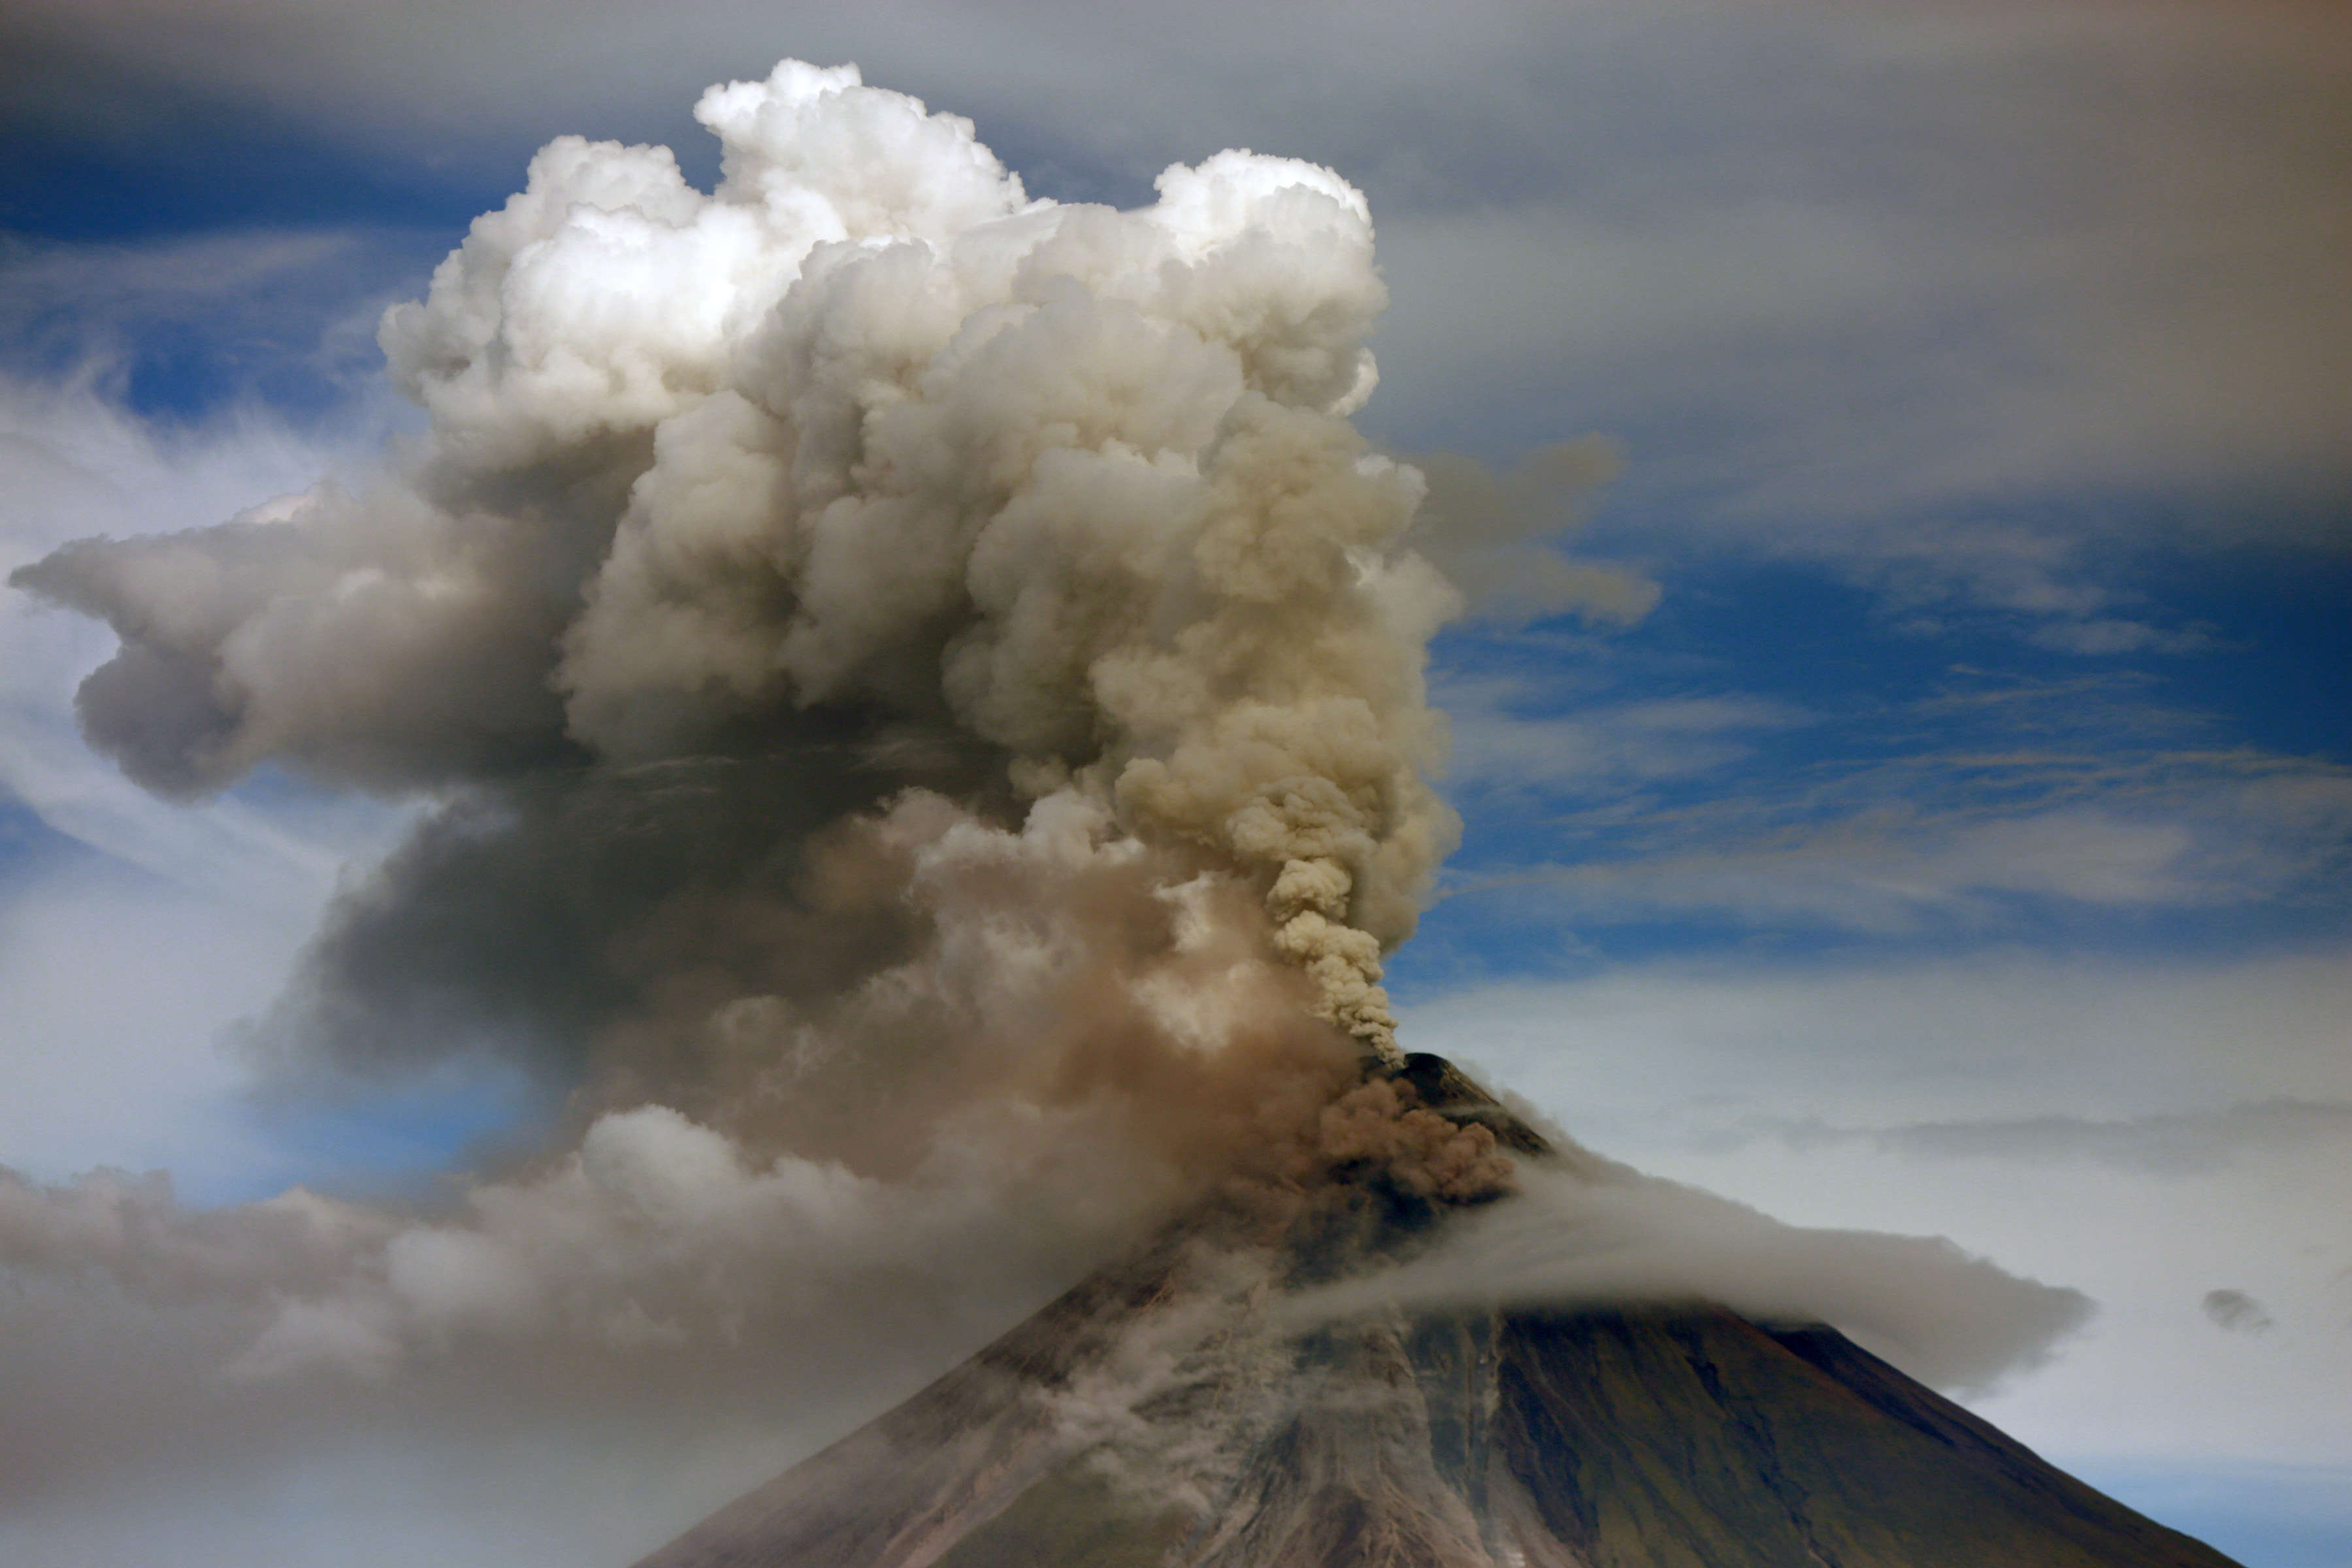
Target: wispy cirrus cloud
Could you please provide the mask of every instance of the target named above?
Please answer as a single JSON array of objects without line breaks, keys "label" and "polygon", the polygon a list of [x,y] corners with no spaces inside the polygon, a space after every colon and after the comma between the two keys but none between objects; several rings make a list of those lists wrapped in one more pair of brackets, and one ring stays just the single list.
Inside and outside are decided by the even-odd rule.
[{"label": "wispy cirrus cloud", "polygon": [[1628,701],[1580,702],[1562,713],[1537,683],[1519,676],[1444,679],[1436,698],[1447,715],[1454,745],[1447,780],[1456,789],[1531,791],[1553,796],[1613,794],[1629,784],[1712,774],[1753,754],[1756,736],[1805,725],[1810,716],[1790,703],[1739,693],[1678,696]]},{"label": "wispy cirrus cloud", "polygon": [[[265,780],[198,806],[170,805],[140,790],[84,744],[75,721],[74,687],[113,647],[109,633],[0,585],[0,808],[37,822],[14,850],[0,839],[0,980],[11,1088],[0,1121],[7,1163],[52,1177],[100,1163],[173,1166],[200,1199],[245,1194],[298,1164],[252,1114],[249,1066],[218,1046],[225,1026],[268,1004],[346,864],[379,853],[400,819],[397,810]],[[249,401],[197,421],[157,423],[123,406],[115,361],[79,361],[62,380],[0,368],[0,577],[82,532],[130,537],[214,524],[349,462],[368,414],[303,426]],[[151,295],[158,310],[198,310],[208,281],[176,284],[163,257],[117,258],[135,282],[93,261],[99,289]],[[71,293],[62,275],[34,286],[0,266],[0,294]],[[246,285],[278,276],[276,260],[250,256]],[[300,248],[302,266],[338,253]],[[40,264],[64,272],[61,252]]]},{"label": "wispy cirrus cloud", "polygon": [[2324,1142],[2352,1142],[2352,1101],[2279,1098],[2209,1109],[2109,1119],[2068,1115],[1915,1122],[1884,1127],[1839,1126],[1814,1118],[1753,1123],[1725,1137],[1775,1137],[1798,1149],[1847,1145],[1894,1154],[1928,1159],[2053,1162],[2090,1161],[2126,1169],[2175,1175],[2209,1171],[2287,1148]]},{"label": "wispy cirrus cloud", "polygon": [[[81,743],[73,717],[74,686],[111,647],[107,631],[37,604],[26,593],[0,585],[0,792],[38,814],[53,829],[168,881],[278,909],[312,906],[354,847],[380,843],[379,811],[282,789],[269,811],[235,795],[194,809],[165,805],[132,785]],[[305,431],[250,403],[181,429],[142,419],[86,381],[49,382],[0,373],[0,575],[83,533],[131,537],[215,524],[352,462],[362,434],[348,426]]]},{"label": "wispy cirrus cloud", "polygon": [[2338,905],[2328,868],[2340,863],[2352,815],[2352,784],[2331,770],[2304,770],[2282,762],[2282,774],[2252,784],[2174,794],[2174,813],[2096,805],[2008,811],[1921,811],[1897,805],[1784,825],[1759,824],[1756,811],[1665,811],[1648,820],[1614,814],[1628,847],[1569,861],[1456,874],[1447,898],[1509,897],[1523,917],[1601,925],[1668,919],[1712,919],[1754,928],[1819,928],[1891,937],[1956,929],[1997,936],[2020,914],[2018,900],[2052,900],[2124,912],[2241,906],[2289,894]]},{"label": "wispy cirrus cloud", "polygon": [[1571,670],[1546,684],[1523,672],[1452,677],[1441,689],[1454,723],[1458,758],[1450,785],[1486,827],[1445,884],[1448,900],[1509,904],[1518,921],[1576,928],[1677,921],[1905,938],[1939,931],[2000,935],[2037,908],[2073,906],[2127,916],[2278,901],[2273,911],[2323,921],[2343,913],[2339,871],[2352,861],[2352,771],[2326,760],[2232,742],[2220,716],[2163,703],[2131,672],[2039,680],[1956,669],[1923,694],[1888,700],[1822,689],[1811,707],[1738,689],[1622,700],[1623,675]]}]

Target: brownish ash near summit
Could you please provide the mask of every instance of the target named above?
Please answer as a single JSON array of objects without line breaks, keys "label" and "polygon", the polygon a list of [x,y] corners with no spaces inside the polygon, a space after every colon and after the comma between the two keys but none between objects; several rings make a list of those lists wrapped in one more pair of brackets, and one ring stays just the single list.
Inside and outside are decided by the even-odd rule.
[{"label": "brownish ash near summit", "polygon": [[[1337,1317],[1301,1310],[1316,1289],[1426,1247],[1451,1206],[1360,1172],[1314,1204],[1273,1219],[1248,1205],[1214,1205],[1086,1280],[909,1400],[720,1510],[636,1568],[2236,1568],[2228,1558],[2105,1497],[1823,1324],[1764,1324],[1700,1302],[1601,1310],[1394,1309]],[[1521,1159],[1563,1157],[1442,1058],[1413,1056],[1398,1077],[1423,1104],[1461,1124],[1481,1123]]]}]

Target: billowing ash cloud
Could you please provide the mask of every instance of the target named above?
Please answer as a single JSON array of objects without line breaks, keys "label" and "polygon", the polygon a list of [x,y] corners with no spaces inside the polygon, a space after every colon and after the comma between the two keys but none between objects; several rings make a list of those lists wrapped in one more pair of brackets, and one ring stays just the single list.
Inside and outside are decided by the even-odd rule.
[{"label": "billowing ash cloud", "polygon": [[[320,950],[313,1017],[283,1021],[344,1047],[537,1030],[568,1052],[645,989],[612,955],[689,890],[778,891],[802,872],[811,835],[912,786],[929,786],[1012,823],[1024,800],[1067,796],[1102,808],[1109,836],[1191,858],[1256,892],[1280,955],[1313,980],[1319,1013],[1382,1053],[1393,1050],[1380,954],[1402,938],[1456,824],[1424,780],[1444,742],[1423,696],[1423,644],[1461,599],[1402,539],[1425,489],[1419,471],[1372,453],[1346,420],[1375,381],[1364,340],[1384,304],[1363,197],[1327,169],[1236,152],[1161,175],[1159,204],[1133,213],[1031,201],[964,121],[834,70],[787,62],[766,81],[712,89],[696,112],[722,142],[724,179],[710,195],[688,186],[667,150],[559,139],[535,158],[525,192],[478,222],[420,300],[386,314],[383,347],[431,430],[394,477],[355,494],[325,488],[191,535],[68,546],[16,581],[111,623],[123,645],[79,697],[89,736],[152,789],[197,795],[268,763],[377,791],[462,787],[463,795],[338,921]],[[390,1026],[348,1030],[338,1003]]]},{"label": "billowing ash cloud", "polygon": [[1132,213],[1032,200],[964,122],[838,70],[786,62],[766,80],[712,89],[696,110],[724,149],[718,189],[690,188],[667,150],[560,139],[380,333],[394,374],[429,427],[366,484],[319,488],[192,533],[69,544],[14,580],[111,624],[121,647],[80,689],[86,733],[149,789],[197,797],[271,764],[332,784],[433,802],[409,842],[341,900],[256,1044],[283,1073],[394,1073],[484,1051],[519,1058],[568,1097],[556,1141],[415,1217],[308,1200],[205,1217],[135,1184],[0,1190],[0,1247],[21,1268],[96,1271],[141,1301],[199,1297],[247,1324],[237,1377],[331,1366],[372,1376],[474,1342],[623,1349],[719,1342],[824,1300],[952,1272],[947,1233],[972,1234],[1029,1289],[1206,1183],[1373,1158],[1445,1190],[1495,1179],[1492,1143],[1393,1101],[1333,1107],[1366,1053],[1395,1053],[1381,959],[1405,934],[1456,825],[1428,783],[1444,738],[1423,697],[1424,643],[1463,596],[1404,540],[1427,489],[1421,471],[1373,452],[1348,421],[1375,383],[1365,339],[1384,304],[1364,198],[1328,169],[1236,151],[1161,175],[1157,204]]},{"label": "billowing ash cloud", "polygon": [[[1528,605],[1637,616],[1644,589],[1521,552],[1505,514],[1597,461],[1566,447],[1500,482],[1455,463],[1424,473],[1371,450],[1348,421],[1375,383],[1365,339],[1385,303],[1363,197],[1328,169],[1234,151],[1160,176],[1158,204],[1134,212],[1031,200],[963,121],[836,70],[786,63],[766,80],[712,89],[696,110],[725,150],[717,191],[690,188],[666,150],[560,139],[381,332],[391,367],[429,428],[367,484],[313,489],[205,531],[66,546],[12,581],[111,624],[121,648],[79,691],[86,733],[151,790],[201,797],[266,766],[431,805],[409,842],[343,896],[256,1044],[285,1073],[396,1073],[487,1051],[521,1061],[567,1095],[559,1137],[410,1215],[296,1195],[236,1211],[191,1215],[157,1184],[102,1174],[48,1189],[0,1175],[0,1264],[33,1285],[0,1310],[41,1462],[0,1468],[0,1492],[37,1490],[75,1458],[224,1446],[299,1429],[321,1376],[379,1399],[554,1409],[741,1385],[810,1400],[883,1346],[970,1345],[1157,1213],[1235,1178],[1282,1190],[1342,1163],[1443,1197],[1482,1195],[1508,1174],[1490,1136],[1413,1108],[1360,1062],[1397,1052],[1381,974],[1457,830],[1428,781],[1444,742],[1423,689],[1425,643],[1470,587],[1507,581]],[[170,1418],[128,1414],[159,1387]]]}]

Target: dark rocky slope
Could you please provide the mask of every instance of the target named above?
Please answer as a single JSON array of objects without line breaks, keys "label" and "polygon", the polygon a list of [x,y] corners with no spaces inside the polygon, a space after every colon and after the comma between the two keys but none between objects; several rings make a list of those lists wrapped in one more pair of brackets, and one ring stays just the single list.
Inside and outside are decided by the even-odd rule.
[{"label": "dark rocky slope", "polygon": [[[1096,1275],[906,1404],[730,1506],[640,1564],[640,1568],[2231,1568],[2227,1559],[2095,1492],[1827,1327],[1767,1328],[1703,1304],[1580,1311],[1393,1311],[1325,1324],[1295,1321],[1282,1310],[1290,1287],[1399,1245],[1441,1216],[1370,1187],[1270,1243],[1210,1219],[1174,1228],[1140,1255]],[[1530,1153],[1542,1143],[1445,1064],[1419,1058],[1407,1071],[1423,1100]]]}]

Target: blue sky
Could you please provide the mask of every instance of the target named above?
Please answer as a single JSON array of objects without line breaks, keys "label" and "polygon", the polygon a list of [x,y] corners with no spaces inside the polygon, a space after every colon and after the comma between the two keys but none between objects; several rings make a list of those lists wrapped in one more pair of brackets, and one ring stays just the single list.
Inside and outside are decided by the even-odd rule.
[{"label": "blue sky", "polygon": [[[384,378],[373,328],[561,132],[665,141],[705,185],[717,160],[683,109],[707,81],[761,76],[777,57],[859,60],[867,78],[966,116],[1037,195],[1136,204],[1160,166],[1237,145],[1328,163],[1370,196],[1391,300],[1365,431],[1397,453],[1465,452],[1506,472],[1548,443],[1598,434],[1617,453],[1615,477],[1559,495],[1545,550],[1655,588],[1654,607],[1619,618],[1514,614],[1507,594],[1435,646],[1465,841],[1391,975],[1412,1043],[1457,1055],[1606,1153],[1805,1223],[1936,1235],[2102,1304],[2092,1326],[1979,1406],[2047,1455],[2258,1568],[2352,1563],[2352,314],[2341,261],[2352,224],[2352,38],[2323,6],[1479,5],[1441,27],[1405,7],[1188,7],[1183,25],[1039,5],[877,8],[857,16],[699,5],[657,26],[625,7],[505,1],[434,16],[160,0],[94,13],[37,3],[0,29],[0,569],[80,536],[198,527],[369,461],[421,424]],[[266,772],[194,806],[147,796],[80,744],[69,703],[110,635],[0,593],[0,1163],[47,1182],[92,1167],[167,1168],[194,1202],[250,1201],[298,1181],[352,1194],[429,1193],[440,1169],[544,1109],[549,1089],[490,1071],[302,1094],[261,1083],[235,1040],[268,1006],[338,882],[389,851],[413,809]],[[331,1481],[262,1477],[275,1551],[352,1500]],[[2250,1293],[2268,1323],[2226,1325],[2201,1305],[2217,1289]],[[105,1518],[126,1554],[164,1524],[125,1505]],[[593,1548],[553,1537],[507,1544],[517,1563]],[[397,1509],[365,1522],[397,1562]]]}]

